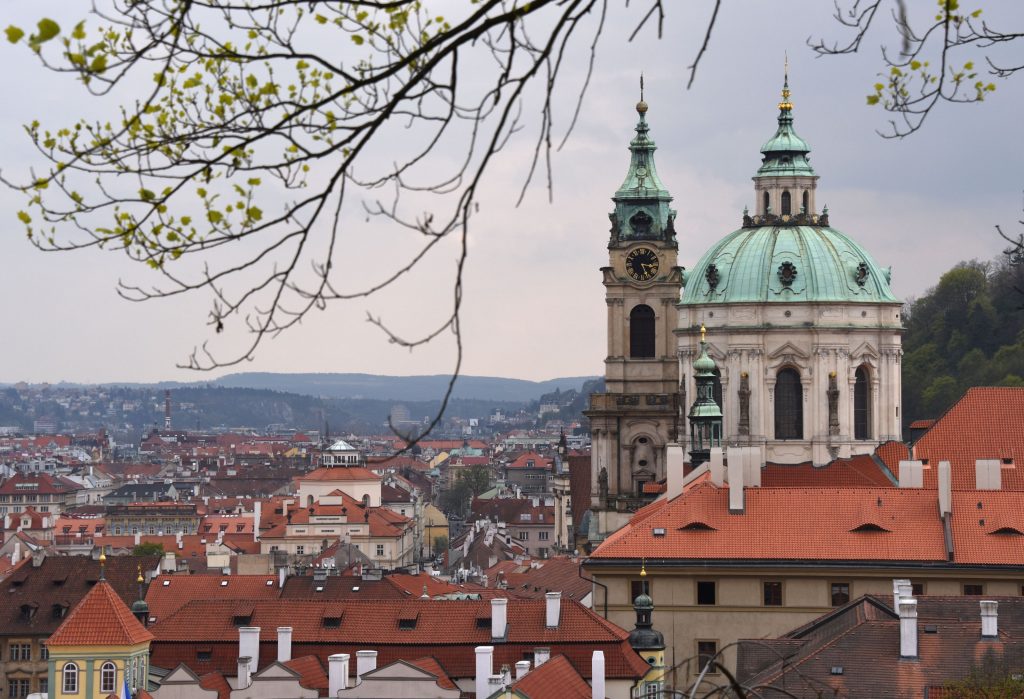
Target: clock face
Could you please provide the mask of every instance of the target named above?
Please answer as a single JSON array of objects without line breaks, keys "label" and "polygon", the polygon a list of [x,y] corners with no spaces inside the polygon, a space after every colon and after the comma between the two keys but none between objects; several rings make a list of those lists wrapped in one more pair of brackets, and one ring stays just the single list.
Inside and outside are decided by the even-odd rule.
[{"label": "clock face", "polygon": [[632,278],[638,281],[648,281],[654,278],[658,271],[659,267],[659,259],[657,255],[653,250],[643,247],[639,247],[634,249],[627,254],[625,262],[626,273]]}]

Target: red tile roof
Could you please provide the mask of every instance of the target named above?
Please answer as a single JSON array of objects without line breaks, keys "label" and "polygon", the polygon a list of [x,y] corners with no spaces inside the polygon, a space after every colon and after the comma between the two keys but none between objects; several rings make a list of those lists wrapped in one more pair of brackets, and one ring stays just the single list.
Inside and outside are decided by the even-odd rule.
[{"label": "red tile roof", "polygon": [[589,684],[584,680],[564,655],[558,655],[532,670],[521,679],[515,682],[508,688],[526,699],[592,699],[592,690]]},{"label": "red tile roof", "polygon": [[123,646],[137,644],[152,640],[154,636],[134,617],[129,609],[106,581],[101,579],[73,610],[47,641],[47,647],[93,645],[112,645]]},{"label": "red tile roof", "polygon": [[824,466],[816,467],[808,462],[792,465],[768,463],[762,471],[761,487],[779,488],[798,487],[827,487],[836,488],[859,487],[892,487],[897,483],[888,476],[882,466],[870,455],[859,455],[848,459],[838,459]]},{"label": "red tile roof", "polygon": [[507,465],[506,469],[512,470],[534,468],[542,470],[551,470],[553,467],[553,459],[546,457],[534,452],[528,452],[521,455],[512,462]]},{"label": "red tile roof", "polygon": [[190,601],[196,599],[275,599],[281,595],[277,575],[161,575],[154,578],[150,584],[146,596],[151,618],[158,622],[168,617]]},{"label": "red tile roof", "polygon": [[300,675],[299,682],[301,686],[310,689],[329,690],[329,678],[318,658],[313,655],[307,655],[282,663],[287,667]]},{"label": "red tile roof", "polygon": [[925,488],[937,488],[936,464],[944,460],[951,461],[952,489],[967,490],[975,488],[975,460],[980,459],[1012,459],[1012,464],[1005,464],[1002,470],[1002,489],[1024,490],[1024,388],[1002,387],[979,387],[969,389],[913,446],[914,459],[928,459],[930,468],[924,471]]},{"label": "red tile roof", "polygon": [[496,586],[502,583],[510,596],[525,598],[544,599],[547,592],[558,591],[563,593],[563,599],[581,600],[592,591],[592,583],[580,575],[579,561],[564,557],[558,557],[531,562],[519,563],[513,561],[502,562],[486,571],[489,580]]},{"label": "red tile roof", "polygon": [[411,664],[433,675],[437,678],[437,683],[441,688],[448,689],[458,689],[457,685],[447,674],[435,658],[429,656],[407,661]]},{"label": "red tile roof", "polygon": [[230,699],[232,689],[223,674],[219,672],[212,672],[202,675],[199,679],[199,686],[204,689],[218,692],[218,699]]},{"label": "red tile roof", "polygon": [[1001,491],[968,491],[952,493],[952,527],[956,562],[962,564],[991,564],[1024,565],[1024,493]]},{"label": "red tile roof", "polygon": [[297,477],[297,481],[341,481],[364,480],[381,480],[381,476],[366,468],[362,467],[338,467],[334,468],[322,467]]}]

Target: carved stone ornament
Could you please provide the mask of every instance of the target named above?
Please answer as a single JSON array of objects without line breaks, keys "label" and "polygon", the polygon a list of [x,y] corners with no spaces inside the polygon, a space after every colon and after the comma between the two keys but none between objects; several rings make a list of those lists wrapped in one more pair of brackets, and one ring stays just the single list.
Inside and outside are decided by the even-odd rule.
[{"label": "carved stone ornament", "polygon": [[618,240],[621,233],[621,228],[618,216],[615,212],[608,214],[611,225],[610,232],[612,240]]},{"label": "carved stone ornament", "polygon": [[839,435],[840,429],[838,415],[838,407],[839,391],[837,385],[837,375],[835,371],[829,373],[829,387],[826,392],[828,401],[829,425],[829,435]]},{"label": "carved stone ornament", "polygon": [[602,467],[599,472],[598,477],[598,484],[600,501],[603,506],[607,505],[609,491],[608,484],[608,473],[606,468]]},{"label": "carved stone ornament", "polygon": [[740,406],[740,411],[738,429],[740,435],[749,436],[750,432],[750,417],[749,413],[751,392],[749,386],[749,376],[747,372],[742,372],[741,375],[740,387],[738,391]]},{"label": "carved stone ornament", "polygon": [[717,266],[712,263],[707,267],[705,277],[706,275],[706,280],[711,290],[715,290],[720,280],[719,273]]},{"label": "carved stone ornament", "polygon": [[796,266],[789,260],[782,262],[778,269],[778,276],[783,286],[787,288],[791,287],[797,276],[798,272]]},{"label": "carved stone ornament", "polygon": [[861,262],[857,266],[854,277],[857,284],[862,287],[864,287],[869,274],[869,268],[865,262]]},{"label": "carved stone ornament", "polygon": [[676,218],[676,211],[671,211],[668,216],[666,230],[666,239],[670,240],[676,237],[676,231],[674,227],[674,223]]}]

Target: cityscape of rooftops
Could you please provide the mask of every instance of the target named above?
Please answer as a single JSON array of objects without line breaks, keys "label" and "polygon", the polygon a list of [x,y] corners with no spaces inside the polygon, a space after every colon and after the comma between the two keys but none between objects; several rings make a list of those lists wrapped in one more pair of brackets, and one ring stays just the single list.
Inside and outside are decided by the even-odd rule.
[{"label": "cityscape of rooftops", "polygon": [[1021,137],[1024,8],[988,2],[699,3],[483,0],[175,2],[101,0],[90,7],[46,0],[4,8],[4,154],[0,158],[4,319],[0,376],[0,696],[16,699],[551,699],[1024,697],[1024,378],[1024,141]]}]

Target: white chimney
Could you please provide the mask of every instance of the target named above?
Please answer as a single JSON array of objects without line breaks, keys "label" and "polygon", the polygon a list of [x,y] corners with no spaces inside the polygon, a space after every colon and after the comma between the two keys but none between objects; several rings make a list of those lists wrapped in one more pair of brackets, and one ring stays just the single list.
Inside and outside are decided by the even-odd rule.
[{"label": "white chimney", "polygon": [[761,487],[761,478],[762,474],[760,452],[759,448],[755,447],[744,447],[746,468],[745,473],[745,482],[748,487]]},{"label": "white chimney", "polygon": [[918,658],[917,600],[912,598],[901,598],[899,604],[900,632],[900,654],[902,658]]},{"label": "white chimney", "polygon": [[340,691],[348,688],[350,654],[336,654],[328,656],[329,666],[329,697],[337,697]]},{"label": "white chimney", "polygon": [[176,572],[177,565],[176,562],[176,554],[172,551],[164,553],[162,569],[166,573],[171,573]]},{"label": "white chimney", "polygon": [[261,501],[257,500],[254,503],[253,541],[255,542],[259,541],[262,510],[262,505]]},{"label": "white chimney", "polygon": [[683,490],[684,478],[684,468],[685,456],[682,445],[677,443],[671,443],[666,446],[667,457],[666,458],[666,499],[670,500],[681,494]]},{"label": "white chimney", "polygon": [[475,684],[476,696],[481,699],[489,696],[488,687],[493,668],[493,646],[479,646],[475,648],[476,657],[475,676]]},{"label": "white chimney", "polygon": [[951,513],[951,466],[949,461],[940,461],[937,469],[938,481],[939,514],[941,518]]},{"label": "white chimney", "polygon": [[287,570],[284,566],[278,569],[278,577],[279,589],[283,589],[287,576]]},{"label": "white chimney", "polygon": [[492,639],[496,640],[505,638],[507,629],[507,608],[508,600],[504,598],[491,598],[491,633]]},{"label": "white chimney", "polygon": [[537,668],[550,659],[550,648],[539,647],[534,649],[534,668]]},{"label": "white chimney", "polygon": [[899,591],[901,600],[913,598],[913,589],[912,584],[910,580],[905,579],[900,581]]},{"label": "white chimney", "polygon": [[277,627],[278,639],[278,648],[277,661],[283,663],[291,660],[292,646],[292,627]]},{"label": "white chimney", "polygon": [[710,479],[713,485],[717,487],[723,487],[725,480],[724,453],[722,447],[714,447],[710,449],[709,463]]},{"label": "white chimney", "polygon": [[923,488],[923,463],[919,460],[900,460],[898,470],[899,474],[898,481],[899,488]]},{"label": "white chimney", "polygon": [[990,600],[980,600],[981,626],[981,634],[983,638],[994,638],[998,636],[998,602]]},{"label": "white chimney", "polygon": [[980,459],[976,461],[976,490],[1001,490],[1001,462],[997,459]]},{"label": "white chimney", "polygon": [[376,669],[377,663],[377,650],[358,650],[356,654],[356,662],[357,660],[356,672],[357,676],[361,679],[363,675]]},{"label": "white chimney", "polygon": [[249,659],[249,672],[254,673],[258,670],[259,653],[260,627],[239,627],[239,657],[245,657]]},{"label": "white chimney", "polygon": [[236,689],[245,689],[249,687],[251,683],[251,669],[250,671],[251,658],[246,656],[241,656],[238,658],[237,681],[237,685]]},{"label": "white chimney", "polygon": [[898,613],[901,596],[901,590],[904,586],[911,585],[910,579],[893,579],[893,609]]},{"label": "white chimney", "polygon": [[603,651],[599,650],[594,650],[592,656],[592,677],[591,682],[593,699],[606,699],[605,686],[605,659]]},{"label": "white chimney", "polygon": [[530,670],[530,661],[526,660],[521,660],[523,661],[519,661],[515,664],[516,672],[516,679],[517,681],[523,678]]},{"label": "white chimney", "polygon": [[547,592],[545,596],[546,600],[546,628],[555,628],[559,627],[561,602],[561,592]]},{"label": "white chimney", "polygon": [[134,535],[134,545],[138,547],[141,543],[141,533],[137,531]]},{"label": "white chimney", "polygon": [[727,468],[727,475],[729,486],[729,512],[732,514],[743,514],[744,510],[744,458],[735,453],[730,452]]}]

